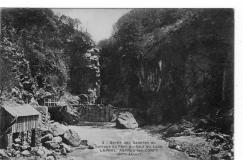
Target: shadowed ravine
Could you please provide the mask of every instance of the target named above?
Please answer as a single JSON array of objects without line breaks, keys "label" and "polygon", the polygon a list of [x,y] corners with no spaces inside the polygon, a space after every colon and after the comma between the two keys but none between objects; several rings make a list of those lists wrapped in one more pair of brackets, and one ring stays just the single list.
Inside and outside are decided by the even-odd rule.
[{"label": "shadowed ravine", "polygon": [[158,145],[162,146],[158,152],[146,153],[142,153],[139,155],[119,155],[119,153],[114,153],[100,152],[100,149],[97,148],[92,150],[76,150],[69,155],[81,160],[112,160],[116,159],[121,160],[149,160],[147,159],[156,160],[192,160],[194,159],[189,157],[184,153],[172,150],[167,147],[169,145],[165,141],[160,139],[159,136],[154,134],[152,136],[147,130],[141,129],[137,129],[133,130],[125,129],[124,130],[116,129],[112,123],[106,123],[102,125],[77,126],[70,126],[70,128],[78,132],[82,139],[87,139],[89,144],[95,144],[99,147],[102,143],[102,141],[108,142],[111,141],[136,141],[140,142],[145,140],[150,142],[154,142]]}]

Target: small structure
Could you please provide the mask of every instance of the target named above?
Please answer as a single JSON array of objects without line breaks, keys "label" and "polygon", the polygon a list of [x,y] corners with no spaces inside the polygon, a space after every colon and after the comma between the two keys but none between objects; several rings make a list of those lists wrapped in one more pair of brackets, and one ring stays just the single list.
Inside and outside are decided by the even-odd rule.
[{"label": "small structure", "polygon": [[60,100],[56,98],[44,98],[44,106],[48,106],[46,107],[51,108],[58,107],[57,102]]},{"label": "small structure", "polygon": [[31,146],[35,146],[35,138],[36,138],[35,134],[35,130],[38,126],[39,125],[39,121],[40,113],[30,105],[26,104],[22,105],[14,103],[5,103],[0,109],[0,148],[10,148],[12,147],[12,143],[15,138],[20,138],[22,143],[24,142],[28,142]]}]

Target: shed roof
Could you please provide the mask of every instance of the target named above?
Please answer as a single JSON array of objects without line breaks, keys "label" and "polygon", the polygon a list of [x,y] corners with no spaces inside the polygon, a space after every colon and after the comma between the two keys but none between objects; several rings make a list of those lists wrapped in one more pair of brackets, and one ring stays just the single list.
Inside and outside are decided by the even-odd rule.
[{"label": "shed roof", "polygon": [[30,116],[39,115],[40,113],[30,105],[29,104],[25,104],[21,105],[12,103],[10,104],[5,104],[3,107],[8,113],[15,117],[19,117]]}]

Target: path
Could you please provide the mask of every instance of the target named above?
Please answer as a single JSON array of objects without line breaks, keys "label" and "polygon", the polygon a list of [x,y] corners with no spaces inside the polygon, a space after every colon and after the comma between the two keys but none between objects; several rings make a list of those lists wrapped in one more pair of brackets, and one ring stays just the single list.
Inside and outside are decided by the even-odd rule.
[{"label": "path", "polygon": [[88,126],[71,126],[69,127],[78,132],[82,139],[87,139],[90,144],[95,144],[99,147],[102,143],[103,140],[105,143],[117,141],[132,141],[141,142],[143,141],[156,143],[156,146],[160,146],[157,152],[149,153],[140,153],[136,155],[129,155],[127,154],[119,155],[119,153],[113,153],[101,152],[99,148],[91,150],[85,149],[87,150],[76,150],[69,155],[74,157],[78,160],[194,160],[190,158],[185,154],[171,149],[167,147],[169,145],[163,140],[159,139],[158,135],[152,135],[147,131],[143,129],[129,130],[123,130],[114,128],[114,124],[110,123],[105,123],[101,124],[101,123],[94,125],[93,123]]}]

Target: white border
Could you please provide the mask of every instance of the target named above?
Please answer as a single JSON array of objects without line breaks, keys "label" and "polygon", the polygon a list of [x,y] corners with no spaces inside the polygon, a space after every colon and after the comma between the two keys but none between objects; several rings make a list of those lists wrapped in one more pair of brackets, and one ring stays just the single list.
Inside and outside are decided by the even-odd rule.
[{"label": "white border", "polygon": [[48,8],[179,8],[232,8],[239,7],[241,0],[85,0],[87,1],[81,0],[0,0],[0,7],[26,7],[43,8],[41,7]]},{"label": "white border", "polygon": [[57,0],[11,0],[0,0],[0,7],[21,7],[44,8],[234,8],[235,10],[235,84],[235,134],[234,138],[235,146],[235,159],[239,160],[243,160],[243,146],[242,148],[243,140],[243,124],[241,124],[243,121],[243,83],[239,83],[243,81],[243,37],[242,39],[243,31],[243,8],[240,6],[243,6],[241,0],[146,0],[105,0],[68,0],[65,1]]}]

